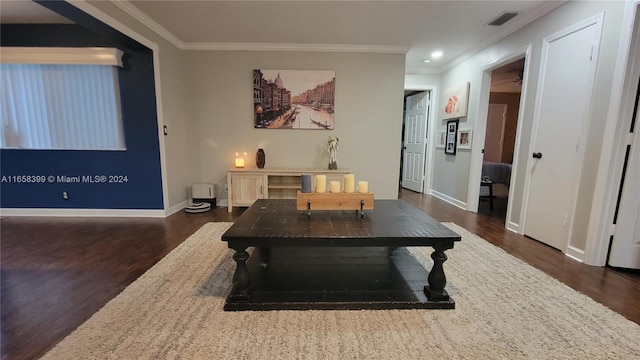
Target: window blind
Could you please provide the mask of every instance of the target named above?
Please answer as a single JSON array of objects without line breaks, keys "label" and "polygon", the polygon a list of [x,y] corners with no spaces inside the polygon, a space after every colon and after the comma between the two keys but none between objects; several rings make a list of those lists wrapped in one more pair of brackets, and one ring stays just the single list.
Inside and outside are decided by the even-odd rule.
[{"label": "window blind", "polygon": [[0,145],[4,148],[49,149],[99,150],[120,150],[125,149],[120,106],[120,98],[116,68],[108,65],[62,65],[40,64],[1,64],[0,69],[1,94],[0,113],[2,123]]}]

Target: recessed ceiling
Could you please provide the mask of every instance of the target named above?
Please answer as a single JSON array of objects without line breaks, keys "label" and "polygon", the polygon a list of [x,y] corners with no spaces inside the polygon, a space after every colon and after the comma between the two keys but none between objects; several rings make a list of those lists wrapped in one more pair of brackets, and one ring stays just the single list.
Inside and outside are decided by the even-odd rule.
[{"label": "recessed ceiling", "polygon": [[[563,1],[327,1],[191,1],[144,0],[140,1],[111,1],[116,5],[182,49],[308,50],[319,50],[406,53],[405,73],[439,73],[477,51],[510,34],[561,5]],[[41,7],[29,1],[1,0],[2,23],[17,22],[9,14],[17,4],[29,3]],[[501,26],[489,26],[489,22],[504,12],[518,12],[517,16]],[[443,50],[443,57],[426,62],[434,50]],[[22,22],[35,22],[36,13],[31,21],[22,17]]]},{"label": "recessed ceiling", "polygon": [[31,24],[35,23],[48,24],[60,24],[73,23],[70,20],[34,2],[27,0],[2,0],[0,3],[0,23],[5,24]]},{"label": "recessed ceiling", "polygon": [[[405,73],[438,73],[449,63],[469,52],[478,51],[536,19],[563,3],[556,1],[163,1],[143,0],[128,2],[134,6],[130,10],[148,18],[189,47],[210,48],[244,45],[248,48],[272,45],[334,45],[340,47],[377,51],[407,52]],[[517,16],[502,26],[488,26],[489,22],[504,12],[518,12]],[[423,62],[435,50],[443,50],[443,56],[428,63]]]}]

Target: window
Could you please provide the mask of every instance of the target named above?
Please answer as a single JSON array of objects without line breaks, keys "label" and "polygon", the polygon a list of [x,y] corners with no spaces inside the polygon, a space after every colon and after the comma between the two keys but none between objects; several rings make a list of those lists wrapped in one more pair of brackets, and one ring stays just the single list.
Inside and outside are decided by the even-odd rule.
[{"label": "window", "polygon": [[94,65],[78,64],[75,59],[72,64],[3,63],[0,67],[0,118],[2,126],[0,130],[0,147],[5,148],[40,149],[103,150],[125,150],[121,115],[117,68],[111,65]]}]

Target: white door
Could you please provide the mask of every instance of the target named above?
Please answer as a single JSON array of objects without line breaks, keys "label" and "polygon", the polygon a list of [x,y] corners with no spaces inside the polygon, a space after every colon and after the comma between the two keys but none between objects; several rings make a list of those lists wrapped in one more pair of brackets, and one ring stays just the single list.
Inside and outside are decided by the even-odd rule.
[{"label": "white door", "polygon": [[596,21],[590,25],[567,31],[563,34],[544,40],[540,83],[537,98],[534,131],[533,147],[530,171],[530,180],[524,234],[563,251],[566,251],[575,208],[576,191],[581,168],[584,141],[581,134],[585,131],[591,99],[597,52],[597,46],[600,34],[600,23]]},{"label": "white door", "polygon": [[[615,231],[611,247],[609,258],[609,265],[617,267],[640,269],[640,142],[636,129],[633,142],[631,143],[628,160],[626,166],[625,177],[621,195],[617,214]],[[640,109],[638,109],[638,100],[636,100],[636,113],[635,118],[640,120]],[[637,129],[638,125],[636,122],[635,126]]]},{"label": "white door", "polygon": [[411,190],[422,193],[423,192],[426,142],[427,134],[427,122],[429,111],[429,104],[430,92],[424,92],[408,97],[406,101],[405,116],[404,144],[403,147],[403,164],[402,187]]},{"label": "white door", "polygon": [[502,154],[507,108],[507,104],[489,104],[484,149],[484,161],[489,162],[502,162]]}]

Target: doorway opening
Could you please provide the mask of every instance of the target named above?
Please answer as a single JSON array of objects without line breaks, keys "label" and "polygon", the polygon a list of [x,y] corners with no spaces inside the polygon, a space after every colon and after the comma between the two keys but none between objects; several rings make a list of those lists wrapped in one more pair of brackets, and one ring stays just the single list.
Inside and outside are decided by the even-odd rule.
[{"label": "doorway opening", "polygon": [[482,172],[479,194],[478,213],[488,216],[506,219],[509,199],[509,192],[516,140],[525,64],[525,58],[522,57],[492,70],[488,111],[483,151]]}]

